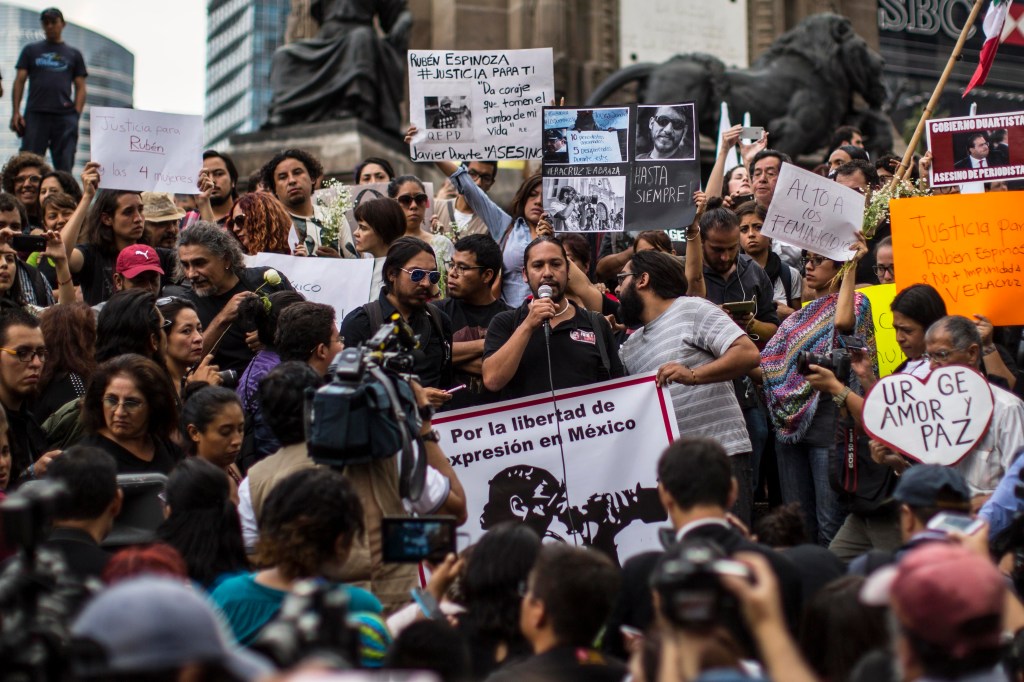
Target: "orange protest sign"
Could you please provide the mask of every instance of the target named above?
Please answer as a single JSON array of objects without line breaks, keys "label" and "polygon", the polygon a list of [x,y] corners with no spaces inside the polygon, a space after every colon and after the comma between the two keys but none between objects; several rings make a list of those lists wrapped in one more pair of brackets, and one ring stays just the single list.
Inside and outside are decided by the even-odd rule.
[{"label": "orange protest sign", "polygon": [[1021,209],[1023,195],[1019,192],[994,192],[981,194],[947,195],[898,199],[890,202],[894,262],[897,289],[903,289],[915,283],[925,283],[934,287],[945,301],[948,313],[970,317],[974,314],[986,315],[996,325],[1024,325],[1024,219]]}]

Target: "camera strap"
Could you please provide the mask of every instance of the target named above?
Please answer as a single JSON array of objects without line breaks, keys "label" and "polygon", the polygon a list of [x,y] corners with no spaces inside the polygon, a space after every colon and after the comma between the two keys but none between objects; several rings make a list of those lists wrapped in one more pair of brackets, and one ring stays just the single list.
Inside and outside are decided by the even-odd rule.
[{"label": "camera strap", "polygon": [[401,404],[399,395],[390,377],[378,367],[371,367],[367,370],[380,384],[387,394],[392,406],[392,411],[396,421],[402,445],[401,450],[399,485],[399,493],[401,497],[415,502],[419,500],[422,494],[426,477],[426,455],[416,457],[413,445],[413,438],[408,429],[407,416]]}]

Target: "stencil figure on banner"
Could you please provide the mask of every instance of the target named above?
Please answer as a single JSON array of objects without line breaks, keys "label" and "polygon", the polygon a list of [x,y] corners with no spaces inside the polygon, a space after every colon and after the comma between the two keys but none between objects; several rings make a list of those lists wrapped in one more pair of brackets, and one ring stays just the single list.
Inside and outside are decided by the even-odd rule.
[{"label": "stencil figure on banner", "polygon": [[524,523],[547,538],[598,547],[618,561],[657,545],[650,524],[665,520],[657,502],[655,468],[658,454],[679,435],[667,388],[658,386],[655,373],[644,374],[504,401],[500,403],[438,414],[434,421],[446,454],[465,486],[470,519],[480,519],[466,527],[471,542],[500,523],[510,521]]},{"label": "stencil figure on banner", "polygon": [[[68,264],[72,274],[77,275],[85,303],[95,305],[108,299],[115,291],[114,276],[115,264],[119,254],[126,248],[142,242],[145,236],[145,224],[142,199],[139,192],[104,189],[99,191],[100,165],[92,161],[87,163],[82,175],[83,197],[71,219],[65,225],[61,234],[68,256]],[[166,284],[176,268],[174,252],[167,249],[157,249]],[[81,234],[83,225],[86,233]]]},{"label": "stencil figure on banner", "polygon": [[985,315],[995,326],[1024,324],[1024,309],[1019,303],[1024,293],[1024,225],[1020,217],[1020,201],[1012,192],[904,198],[891,203],[892,239],[898,287],[920,282],[931,284],[940,292],[951,314],[967,316]]},{"label": "stencil figure on banner", "polygon": [[409,141],[411,159],[418,162],[434,161],[533,160],[542,157],[540,108],[554,97],[552,48],[519,50],[412,50],[408,51],[410,123],[417,130]]},{"label": "stencil figure on banner", "polygon": [[617,290],[623,324],[635,330],[619,351],[626,371],[634,375],[657,369],[659,384],[669,386],[679,433],[712,438],[719,442],[729,455],[733,473],[741,485],[735,509],[743,523],[751,522],[752,502],[751,443],[745,422],[731,382],[744,377],[758,366],[760,359],[756,346],[725,312],[705,300],[686,296],[687,283],[682,265],[672,256],[654,251],[642,251],[635,254],[619,275],[620,284]]},{"label": "stencil figure on banner", "polygon": [[532,241],[525,249],[523,275],[533,293],[533,299],[512,310],[498,314],[488,328],[483,357],[483,382],[488,390],[498,392],[506,399],[548,392],[623,376],[624,372],[608,322],[598,313],[579,308],[565,297],[569,278],[568,257],[559,239],[544,235]]},{"label": "stencil figure on banner", "polygon": [[262,182],[284,206],[290,215],[299,243],[294,250],[294,255],[353,258],[357,257],[352,246],[351,229],[345,219],[339,221],[336,240],[331,243],[323,243],[322,236],[328,218],[325,208],[313,202],[313,189],[320,184],[324,174],[321,163],[310,153],[301,149],[287,149],[277,154],[261,168]]},{"label": "stencil figure on banner", "polygon": [[[523,271],[523,249],[534,239],[543,234],[553,234],[552,226],[543,222],[542,175],[536,174],[523,181],[513,198],[510,215],[489,197],[486,190],[470,174],[470,168],[462,167],[451,161],[438,160],[434,162],[438,169],[449,177],[453,185],[476,215],[481,217],[487,226],[489,233],[502,249],[503,271],[501,282],[501,297],[509,306],[517,306],[523,303],[530,294],[530,286],[517,274]],[[406,144],[411,144],[418,131],[416,127],[409,127],[405,138]]]},{"label": "stencil figure on banner", "polygon": [[214,354],[214,363],[224,370],[244,371],[254,355],[246,341],[246,334],[237,323],[238,309],[242,301],[258,292],[264,294],[293,288],[286,276],[273,269],[265,267],[246,267],[241,247],[237,239],[214,223],[200,221],[179,235],[178,256],[184,275],[190,282],[192,288],[185,296],[194,303],[204,330],[203,355]]}]

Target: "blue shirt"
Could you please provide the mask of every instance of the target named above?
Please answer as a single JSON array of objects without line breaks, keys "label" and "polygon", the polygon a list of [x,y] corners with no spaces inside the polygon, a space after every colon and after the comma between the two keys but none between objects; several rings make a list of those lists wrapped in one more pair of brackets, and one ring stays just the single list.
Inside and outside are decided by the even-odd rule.
[{"label": "blue shirt", "polygon": [[1023,481],[1018,477],[1024,465],[1024,449],[1015,454],[1015,459],[1000,481],[992,495],[980,510],[978,516],[989,523],[989,538],[993,539],[1011,524],[1016,513],[1022,509],[1021,500],[1016,496],[1015,489]]},{"label": "blue shirt", "polygon": [[502,298],[508,306],[515,308],[521,305],[532,292],[523,277],[524,257],[525,248],[531,242],[530,229],[524,218],[516,218],[514,224],[512,217],[503,210],[481,189],[472,181],[465,167],[461,167],[449,177],[455,189],[464,196],[469,206],[486,224],[493,239],[500,244],[510,223],[512,227],[502,249],[503,255]]}]

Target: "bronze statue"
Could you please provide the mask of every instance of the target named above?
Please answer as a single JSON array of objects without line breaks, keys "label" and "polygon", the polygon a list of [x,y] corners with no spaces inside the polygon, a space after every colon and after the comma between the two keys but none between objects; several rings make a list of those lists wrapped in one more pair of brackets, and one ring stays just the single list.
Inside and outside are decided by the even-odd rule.
[{"label": "bronze statue", "polygon": [[[615,91],[628,83],[640,81],[640,102],[659,103],[697,101],[700,131],[713,138],[717,136],[721,101],[726,101],[734,120],[749,110],[753,126],[763,126],[770,132],[769,146],[793,156],[813,152],[827,144],[830,134],[842,124],[857,125],[863,131],[872,152],[887,152],[892,144],[891,123],[881,109],[887,94],[882,78],[884,61],[853,29],[847,18],[833,14],[819,14],[809,17],[777,39],[749,69],[729,69],[716,57],[704,54],[677,55],[663,64],[637,64],[621,70],[602,82],[587,101],[588,107],[602,103]],[[857,110],[854,106],[854,95],[859,93],[870,108]]]},{"label": "bronze statue", "polygon": [[[400,105],[404,95],[405,59],[413,19],[404,0],[311,0],[309,15],[320,27],[316,38],[294,42],[278,48],[273,57],[270,78],[273,96],[268,115],[267,127],[350,118],[358,118],[390,131],[400,132],[402,119]],[[385,35],[379,35],[374,25],[375,16]]]}]

